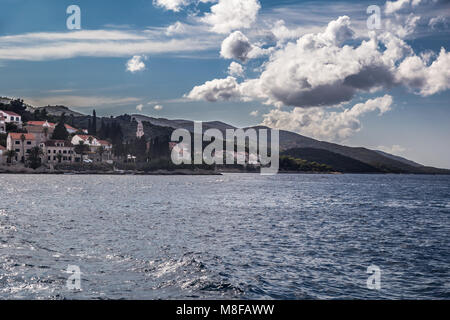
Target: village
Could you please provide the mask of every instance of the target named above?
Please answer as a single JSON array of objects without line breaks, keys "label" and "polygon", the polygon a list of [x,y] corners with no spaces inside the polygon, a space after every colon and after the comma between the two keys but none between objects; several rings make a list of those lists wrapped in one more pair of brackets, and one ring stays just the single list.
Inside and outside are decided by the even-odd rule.
[{"label": "village", "polygon": [[[112,164],[112,145],[109,141],[100,139],[93,135],[89,135],[86,129],[78,129],[66,124],[60,125],[47,121],[32,121],[22,122],[22,117],[17,113],[10,111],[0,110],[0,134],[7,134],[6,146],[0,145],[0,165],[23,165],[28,164],[32,167],[37,164],[42,165],[46,165],[51,169],[57,164],[85,163],[102,162]],[[61,136],[61,128],[63,132]]]}]

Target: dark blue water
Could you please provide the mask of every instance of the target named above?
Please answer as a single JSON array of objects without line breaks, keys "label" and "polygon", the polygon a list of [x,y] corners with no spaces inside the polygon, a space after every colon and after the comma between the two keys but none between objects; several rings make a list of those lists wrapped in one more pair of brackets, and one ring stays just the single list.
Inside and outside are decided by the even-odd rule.
[{"label": "dark blue water", "polygon": [[[375,175],[281,175],[270,177],[247,174],[208,177],[96,176],[0,175],[0,299],[119,299],[239,298],[244,299],[391,299],[450,299],[450,177],[442,176]],[[78,265],[82,271],[80,291],[71,291],[66,288],[67,265]],[[367,269],[371,264],[381,268],[381,290],[369,290],[366,285]]]}]

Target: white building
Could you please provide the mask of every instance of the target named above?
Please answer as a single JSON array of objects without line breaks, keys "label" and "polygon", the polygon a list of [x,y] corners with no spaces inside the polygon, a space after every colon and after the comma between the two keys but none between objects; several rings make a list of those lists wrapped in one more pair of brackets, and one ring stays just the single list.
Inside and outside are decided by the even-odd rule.
[{"label": "white building", "polygon": [[71,142],[74,146],[79,145],[81,141],[85,145],[87,145],[91,147],[98,147],[102,146],[102,145],[99,140],[95,137],[91,135],[76,135],[72,138]]},{"label": "white building", "polygon": [[20,127],[22,126],[22,121],[21,116],[13,112],[9,111],[0,110],[0,115],[4,117],[5,124],[6,123],[13,123]]},{"label": "white building", "polygon": [[144,129],[143,125],[141,121],[138,121],[136,136],[136,137],[140,139],[141,138],[145,135],[144,130]]},{"label": "white building", "polygon": [[7,139],[7,150],[13,150],[16,152],[15,161],[25,161],[31,149],[37,145],[35,135],[31,133],[9,133]]}]

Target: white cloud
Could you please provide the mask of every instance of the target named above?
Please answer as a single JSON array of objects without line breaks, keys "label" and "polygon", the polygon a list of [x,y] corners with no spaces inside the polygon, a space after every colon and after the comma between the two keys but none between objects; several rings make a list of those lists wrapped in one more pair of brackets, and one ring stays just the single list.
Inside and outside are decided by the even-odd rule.
[{"label": "white cloud", "polygon": [[230,76],[225,79],[217,79],[209,81],[202,85],[194,87],[189,94],[185,95],[186,98],[193,100],[204,100],[208,101],[213,102],[220,100],[228,100],[232,98],[240,95],[239,90],[239,86],[235,78]]},{"label": "white cloud", "polygon": [[256,58],[269,53],[272,50],[268,49],[262,49],[255,45],[251,44],[249,40],[243,33],[239,31],[235,31],[228,36],[222,43],[220,55],[226,59],[233,59],[238,60],[244,63],[248,61],[249,59]]},{"label": "white cloud", "polygon": [[387,146],[379,146],[375,148],[375,149],[391,154],[396,155],[400,155],[404,153],[404,152],[408,150],[406,148],[399,145],[393,145],[389,147]]},{"label": "white cloud", "polygon": [[[322,33],[302,35],[297,41],[270,48],[272,52],[269,59],[262,65],[260,75],[253,79],[247,79],[238,84],[236,78],[216,79],[196,87],[187,97],[193,99],[201,99],[206,97],[211,101],[236,99],[234,100],[253,101],[258,100],[279,107],[285,106],[308,107],[333,106],[351,101],[359,92],[373,92],[401,85],[414,89],[417,94],[428,95],[448,89],[450,83],[449,64],[450,54],[443,49],[436,60],[430,64],[427,62],[431,55],[416,56],[410,46],[397,36],[388,32],[377,33],[369,32],[370,38],[357,44],[350,44],[349,40],[353,40],[354,34],[350,26],[350,19],[344,16],[330,22]],[[238,58],[245,61],[249,55],[249,45],[242,33],[236,32],[226,39],[239,39],[231,42],[239,45],[222,45],[222,56]]]},{"label": "white cloud", "polygon": [[448,52],[443,48],[442,48],[436,60],[428,66],[427,65],[426,57],[410,56],[403,60],[399,66],[397,75],[397,81],[403,83],[410,88],[418,91],[421,95],[426,96],[432,95],[441,91],[450,89],[450,52]]},{"label": "white cloud", "polygon": [[284,111],[277,109],[272,110],[267,114],[263,114],[263,125],[273,128],[288,130],[321,140],[333,141],[340,142],[352,136],[362,128],[360,117],[367,113],[371,112],[378,111],[380,115],[390,110],[393,101],[391,96],[385,95],[386,96],[368,100],[364,103],[360,103],[342,111],[332,111],[328,108],[301,108],[297,107],[290,111]]},{"label": "white cloud", "polygon": [[170,36],[171,35],[183,33],[186,31],[186,25],[178,21],[173,24],[167,27],[166,32],[166,34]]},{"label": "white cloud", "polygon": [[235,32],[231,34],[222,42],[221,50],[220,55],[227,59],[235,59],[244,62],[248,61],[248,54],[252,49],[252,45],[247,37],[239,31],[235,31]]},{"label": "white cloud", "polygon": [[213,32],[225,34],[237,29],[248,28],[255,22],[261,6],[258,0],[219,0],[219,2],[211,7],[211,12],[205,14],[205,16],[201,18],[201,21],[210,25]]},{"label": "white cloud", "polygon": [[159,111],[163,110],[163,106],[161,105],[156,105],[155,107],[154,105],[154,110]]},{"label": "white cloud", "polygon": [[132,73],[145,70],[146,64],[142,61],[147,59],[146,58],[145,56],[136,56],[138,55],[134,56],[127,62],[126,66],[126,70]]},{"label": "white cloud", "polygon": [[244,75],[244,69],[242,65],[233,61],[229,66],[228,69],[228,73],[230,76],[237,77],[243,77]]},{"label": "white cloud", "polygon": [[385,13],[388,14],[393,14],[406,8],[415,7],[420,4],[423,0],[398,0],[394,1],[386,1],[385,8]]},{"label": "white cloud", "polygon": [[136,106],[136,110],[141,111],[143,110],[144,105],[142,104],[140,104]]},{"label": "white cloud", "polygon": [[299,38],[301,35],[305,33],[305,31],[304,27],[299,27],[294,29],[290,29],[286,27],[285,22],[284,20],[278,20],[274,25],[271,30],[272,34],[274,35],[276,39],[280,40],[293,39]]},{"label": "white cloud", "polygon": [[61,105],[71,107],[88,107],[107,106],[128,105],[138,103],[141,99],[134,97],[121,97],[99,96],[86,96],[64,95],[57,95],[59,96],[39,97],[24,97],[25,102],[31,105],[36,106],[57,105]]},{"label": "white cloud", "polygon": [[187,0],[154,0],[153,2],[155,6],[160,7],[166,10],[170,10],[175,12],[179,12],[183,7],[188,5],[191,1]]},{"label": "white cloud", "polygon": [[8,36],[0,36],[0,60],[20,60],[37,61],[59,59],[67,59],[77,57],[127,57],[137,55],[157,54],[166,53],[197,52],[217,48],[221,40],[217,35],[211,34],[198,26],[193,27],[189,35],[179,39],[167,38],[166,28],[153,28],[142,31],[104,30],[85,30],[61,33],[31,33]]},{"label": "white cloud", "polygon": [[449,23],[448,22],[448,17],[447,17],[440,15],[441,16],[434,17],[429,20],[429,24],[428,25],[433,29],[438,30],[447,29]]},{"label": "white cloud", "polygon": [[257,110],[250,112],[250,115],[254,117],[257,117],[259,115],[259,111]]}]

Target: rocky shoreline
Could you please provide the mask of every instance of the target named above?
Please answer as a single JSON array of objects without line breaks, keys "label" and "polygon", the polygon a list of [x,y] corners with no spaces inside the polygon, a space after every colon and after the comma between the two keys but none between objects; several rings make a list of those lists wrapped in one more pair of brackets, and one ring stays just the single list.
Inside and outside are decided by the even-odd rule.
[{"label": "rocky shoreline", "polygon": [[43,168],[39,168],[35,170],[30,168],[22,167],[19,168],[15,167],[0,167],[0,174],[29,174],[60,175],[206,175],[223,175],[219,173],[208,170],[204,170],[200,169],[196,170],[181,169],[171,170],[163,170],[163,169],[152,171],[122,170],[111,170],[107,171],[97,170],[87,170],[83,171],[69,170],[54,170]]}]

